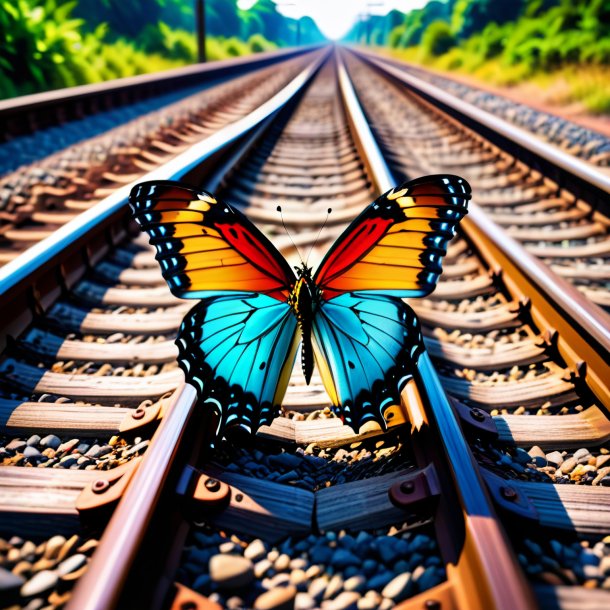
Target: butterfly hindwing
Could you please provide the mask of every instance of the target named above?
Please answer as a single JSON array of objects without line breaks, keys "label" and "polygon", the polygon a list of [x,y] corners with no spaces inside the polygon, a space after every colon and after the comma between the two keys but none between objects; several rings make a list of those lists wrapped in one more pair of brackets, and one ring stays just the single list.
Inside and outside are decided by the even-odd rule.
[{"label": "butterfly hindwing", "polygon": [[140,183],[131,191],[130,202],[136,220],[150,236],[150,241],[157,249],[156,257],[172,293],[181,298],[203,298],[215,293],[251,291],[269,295],[279,300],[285,300],[289,289],[295,280],[294,272],[272,244],[242,213],[207,193],[167,181],[153,181]]},{"label": "butterfly hindwing", "polygon": [[382,195],[358,216],[332,246],[315,273],[314,280],[327,300],[345,292],[366,291],[404,298],[425,296],[433,290],[442,270],[441,263],[449,240],[453,237],[457,224],[467,212],[466,208],[470,195],[470,187],[464,179],[449,174],[423,177],[403,184]]},{"label": "butterfly hindwing", "polygon": [[249,293],[205,298],[186,315],[178,335],[179,361],[188,382],[196,388],[201,399],[219,413],[222,427],[238,426],[254,432],[260,425],[271,422],[276,415],[293,367],[297,346],[297,322],[287,303],[282,303],[267,295]]},{"label": "butterfly hindwing", "polygon": [[370,419],[385,427],[384,413],[390,406],[400,404],[400,392],[410,377],[412,369],[423,349],[418,321],[413,311],[401,299],[366,293],[346,293],[320,304],[313,321],[314,351],[324,384],[333,402],[341,413],[346,423],[356,430]]}]

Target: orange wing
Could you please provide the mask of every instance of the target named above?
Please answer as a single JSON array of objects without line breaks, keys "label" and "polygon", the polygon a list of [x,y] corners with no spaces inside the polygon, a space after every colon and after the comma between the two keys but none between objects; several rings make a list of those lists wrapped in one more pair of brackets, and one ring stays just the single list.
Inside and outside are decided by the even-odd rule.
[{"label": "orange wing", "polygon": [[316,272],[314,281],[322,290],[324,299],[328,300],[343,293],[369,291],[402,298],[424,296],[433,290],[442,271],[441,263],[449,241],[454,235],[457,224],[467,212],[467,202],[470,198],[470,187],[464,179],[450,175],[435,175],[422,177],[403,184],[382,195],[358,216],[332,246]]},{"label": "orange wing", "polygon": [[172,293],[181,298],[201,298],[228,292],[250,292],[263,293],[280,300],[286,300],[289,290],[296,280],[292,269],[271,243],[242,213],[205,192],[185,187],[179,183],[168,181],[153,181],[139,184],[130,193],[130,202],[136,221],[150,235],[150,241],[157,249],[156,257]]}]

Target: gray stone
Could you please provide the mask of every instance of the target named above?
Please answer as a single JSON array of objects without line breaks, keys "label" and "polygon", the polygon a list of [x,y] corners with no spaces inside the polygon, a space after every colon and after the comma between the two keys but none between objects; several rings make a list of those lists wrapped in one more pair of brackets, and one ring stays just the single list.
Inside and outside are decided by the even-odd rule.
[{"label": "gray stone", "polygon": [[398,541],[395,537],[387,536],[383,536],[378,539],[377,544],[378,551],[381,558],[384,563],[389,566],[393,564],[398,557],[399,553],[396,542]]},{"label": "gray stone", "polygon": [[289,453],[280,453],[282,454],[273,455],[269,456],[268,461],[271,465],[276,466],[282,466],[292,470],[301,466],[303,462],[303,458],[297,456]]},{"label": "gray stone", "polygon": [[343,591],[327,606],[328,610],[356,610],[357,604],[361,597],[360,594],[354,591]]},{"label": "gray stone", "polygon": [[238,545],[231,541],[228,541],[221,544],[220,544],[218,549],[220,553],[226,554],[230,554],[238,550]]},{"label": "gray stone", "polygon": [[308,588],[308,593],[312,598],[318,602],[321,600],[326,590],[328,582],[322,575],[321,577],[315,578],[310,584]]},{"label": "gray stone", "polygon": [[102,448],[97,444],[95,444],[89,448],[85,453],[84,455],[91,458],[96,458],[100,457]]},{"label": "gray stone", "polygon": [[272,566],[272,562],[265,558],[256,563],[254,566],[254,573],[256,578],[261,579],[265,576],[267,572]]},{"label": "gray stone", "polygon": [[5,447],[8,451],[17,452],[21,452],[27,446],[25,441],[24,441],[20,439],[12,439]]},{"label": "gray stone", "polygon": [[150,444],[150,440],[145,440],[135,445],[124,453],[124,457],[130,457],[141,451],[142,451]]},{"label": "gray stone", "polygon": [[51,434],[44,437],[39,443],[41,447],[46,448],[50,448],[55,450],[61,445],[61,441],[59,437]]},{"label": "gray stone", "polygon": [[411,573],[407,572],[394,577],[383,589],[382,592],[383,597],[390,599],[396,602],[402,601],[410,596],[413,587],[412,582]]},{"label": "gray stone", "polygon": [[585,448],[581,448],[574,452],[573,457],[577,462],[581,463],[581,460],[588,461],[588,460],[591,456],[589,450]]},{"label": "gray stone", "polygon": [[31,597],[36,596],[48,591],[56,586],[58,581],[58,576],[55,571],[43,570],[36,574],[22,586],[20,592],[23,597]]},{"label": "gray stone", "polygon": [[79,439],[72,439],[70,440],[65,442],[60,445],[57,449],[58,452],[70,452],[74,449],[79,445]]},{"label": "gray stone", "polygon": [[252,562],[247,558],[240,556],[219,554],[212,556],[209,562],[209,573],[213,582],[217,584],[220,589],[229,590],[245,586],[251,583],[254,577],[254,574]]},{"label": "gray stone", "polygon": [[291,470],[281,475],[276,478],[276,482],[281,483],[298,480],[299,476],[296,470]]},{"label": "gray stone", "polygon": [[195,591],[204,592],[208,589],[211,581],[209,574],[200,574],[195,580],[192,587]]},{"label": "gray stone", "polygon": [[263,541],[259,539],[255,539],[247,546],[244,552],[244,556],[252,561],[256,561],[264,557],[267,553],[267,549]]},{"label": "gray stone", "polygon": [[1,567],[0,568],[0,591],[3,595],[8,597],[9,594],[14,592],[20,589],[24,584],[26,582],[25,579],[20,576],[16,575],[9,571]]},{"label": "gray stone", "polygon": [[343,586],[343,579],[341,575],[336,574],[329,580],[328,584],[324,593],[324,599],[330,599],[334,597],[342,590]]},{"label": "gray stone", "polygon": [[294,606],[294,610],[312,610],[316,607],[316,603],[314,599],[310,595],[306,593],[300,592],[296,594]]},{"label": "gray stone", "polygon": [[528,452],[528,453],[532,458],[539,457],[547,459],[545,454],[539,446],[533,446]]},{"label": "gray stone", "polygon": [[40,456],[41,455],[40,451],[33,446],[26,446],[23,451],[23,455],[28,458],[35,458]]},{"label": "gray stone", "polygon": [[515,451],[515,459],[519,464],[523,465],[527,464],[530,460],[530,455],[523,449],[519,447],[517,447]]},{"label": "gray stone", "polygon": [[344,591],[353,591],[362,592],[365,587],[366,583],[366,579],[361,575],[355,575],[345,580],[344,585]]},{"label": "gray stone", "polygon": [[67,540],[61,535],[57,535],[52,537],[48,540],[45,548],[44,557],[46,559],[55,559],[59,553],[59,552]]},{"label": "gray stone", "polygon": [[28,438],[27,443],[28,446],[34,446],[40,443],[41,439],[40,435],[35,434]]},{"label": "gray stone", "polygon": [[66,559],[58,565],[56,569],[59,576],[62,576],[73,572],[79,569],[86,564],[87,560],[86,556],[82,554],[76,554]]},{"label": "gray stone", "polygon": [[338,568],[344,568],[348,566],[352,566],[359,565],[361,561],[359,557],[344,549],[337,549],[333,554],[330,561],[331,565],[332,565]]},{"label": "gray stone", "polygon": [[367,588],[372,589],[381,589],[385,587],[394,577],[393,573],[389,571],[384,571],[369,579],[367,583]]},{"label": "gray stone", "polygon": [[569,458],[563,462],[559,469],[563,474],[568,474],[575,468],[577,464],[577,460],[573,457]]},{"label": "gray stone", "polygon": [[553,465],[557,467],[562,465],[564,461],[564,459],[562,455],[559,451],[555,451],[549,453],[545,456],[548,462]]},{"label": "gray stone", "polygon": [[295,586],[288,586],[286,587],[278,587],[266,592],[262,594],[255,600],[254,605],[255,610],[293,610],[295,606],[295,600],[297,593]]},{"label": "gray stone", "polygon": [[443,581],[443,576],[441,576],[438,569],[434,567],[428,567],[424,572],[417,581],[418,586],[420,591],[424,591],[429,589],[439,584]]},{"label": "gray stone", "polygon": [[288,569],[290,565],[290,556],[284,553],[278,557],[274,563],[274,568],[279,571],[283,571]]}]

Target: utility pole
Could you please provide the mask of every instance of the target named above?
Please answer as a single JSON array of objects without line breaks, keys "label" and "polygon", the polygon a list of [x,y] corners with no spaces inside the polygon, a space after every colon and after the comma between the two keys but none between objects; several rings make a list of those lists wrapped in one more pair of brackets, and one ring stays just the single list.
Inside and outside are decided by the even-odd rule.
[{"label": "utility pole", "polygon": [[206,42],[205,19],[205,0],[195,0],[196,8],[196,22],[198,54],[198,61],[202,63],[206,61]]}]

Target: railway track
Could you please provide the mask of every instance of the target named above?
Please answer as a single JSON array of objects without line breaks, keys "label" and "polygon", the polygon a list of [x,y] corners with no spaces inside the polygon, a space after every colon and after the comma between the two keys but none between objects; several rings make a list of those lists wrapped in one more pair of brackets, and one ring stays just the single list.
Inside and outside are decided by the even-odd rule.
[{"label": "railway track", "polygon": [[[608,196],[610,181],[607,171],[591,166],[547,145],[541,144],[536,137],[442,91],[375,57],[367,56],[400,83],[415,87],[413,97],[403,98],[400,126],[410,121],[415,124],[407,137],[418,154],[410,157],[403,156],[397,163],[408,163],[400,169],[409,175],[427,168],[455,167],[478,191],[477,202],[496,223],[534,255],[549,265],[556,274],[577,287],[587,298],[607,310],[610,297],[610,270],[608,266],[610,251]],[[489,138],[493,128],[503,129],[504,137]],[[520,145],[510,140],[511,136],[519,139]],[[548,155],[551,160],[545,163],[542,154]],[[386,81],[383,86],[391,89],[392,85]],[[492,128],[484,127],[487,119]],[[495,176],[500,171],[502,178]]]},{"label": "railway track", "polygon": [[[128,225],[125,207],[127,185],[4,268],[2,304],[7,313],[1,362],[4,464],[0,469],[3,525],[2,567],[22,578],[8,587],[20,606],[42,598],[42,604],[78,609],[115,607],[230,608],[535,608],[536,602],[524,574],[532,581],[541,608],[604,607],[602,562],[608,553],[607,498],[602,484],[608,433],[605,355],[583,327],[581,342],[568,333],[572,319],[540,291],[509,251],[505,260],[483,236],[480,214],[449,247],[443,280],[431,298],[411,302],[421,320],[430,359],[422,356],[416,377],[406,385],[401,405],[388,412],[389,432],[370,426],[355,433],[334,416],[317,375],[309,388],[294,374],[279,418],[262,429],[249,447],[223,441],[210,449],[210,415],[194,407],[196,396],[177,370],[172,338],[189,305],[170,296],[146,241]],[[182,178],[199,183],[237,205],[264,230],[292,263],[297,259],[274,208],[281,202],[285,222],[302,252],[312,246],[329,205],[334,210],[311,258],[319,260],[346,224],[378,193],[393,185],[392,169],[431,173],[421,160],[431,157],[441,172],[439,151],[405,148],[405,126],[397,121],[397,109],[407,105],[403,93],[379,74],[366,74],[377,86],[363,86],[366,67],[348,56],[349,74],[340,58],[306,67],[265,106],[222,129],[151,173],[150,178]],[[355,95],[360,96],[365,112],[377,103],[370,132]],[[544,334],[549,319],[560,334]],[[539,548],[549,553],[534,563]],[[61,246],[69,234],[70,250]],[[596,576],[591,557],[598,557]]]},{"label": "railway track", "polygon": [[173,103],[156,110],[46,157],[41,161],[21,166],[0,179],[0,264],[11,261],[22,252],[103,199],[115,190],[160,166],[216,131],[253,111],[287,84],[302,68],[307,59],[298,57],[284,62],[280,71],[273,65],[203,90],[201,86]]}]

